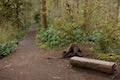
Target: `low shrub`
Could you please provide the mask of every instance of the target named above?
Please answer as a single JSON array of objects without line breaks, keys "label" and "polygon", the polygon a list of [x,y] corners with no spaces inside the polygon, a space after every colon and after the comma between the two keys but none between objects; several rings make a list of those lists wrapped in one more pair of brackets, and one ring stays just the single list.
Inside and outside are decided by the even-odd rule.
[{"label": "low shrub", "polygon": [[39,41],[43,43],[48,45],[46,46],[50,46],[48,47],[53,48],[60,47],[61,41],[59,34],[60,33],[56,31],[58,30],[56,30],[51,27],[47,28],[44,32],[44,30],[40,30],[37,35],[38,42]]},{"label": "low shrub", "polygon": [[83,32],[80,28],[78,28],[71,30],[71,32],[64,31],[63,29],[57,29],[53,27],[49,27],[45,30],[42,30],[38,31],[37,35],[37,39],[38,43],[43,43],[43,44],[48,46],[50,48],[60,48],[68,46],[70,43],[76,42],[81,43],[79,42],[85,41],[86,38]]},{"label": "low shrub", "polygon": [[21,42],[21,38],[22,40],[25,35],[27,31],[27,27],[22,27],[19,29],[11,25],[10,24],[9,22],[8,24],[4,24],[4,25],[1,24],[0,26],[4,26],[5,27],[0,27],[0,56],[6,56],[10,54],[10,53],[14,51],[17,46],[19,42],[20,40]]},{"label": "low shrub", "polygon": [[92,42],[93,40],[93,42],[95,45],[95,50],[96,50],[103,53],[113,53],[120,52],[118,50],[120,45],[118,44],[120,44],[118,39],[116,38],[119,38],[115,36],[114,33],[110,33],[110,32],[103,29],[97,29],[92,32],[90,38]]},{"label": "low shrub", "polygon": [[96,53],[95,51],[94,55],[97,59],[110,61],[114,61],[117,62],[115,61],[119,62],[120,60],[120,55],[118,54],[110,53],[104,54],[106,53]]},{"label": "low shrub", "polygon": [[19,40],[19,41],[23,39],[28,31],[29,29],[29,27],[21,27],[18,31],[17,33],[16,31],[16,35],[15,39]]},{"label": "low shrub", "polygon": [[10,53],[14,51],[17,46],[18,43],[15,39],[14,41],[10,41],[6,43],[2,44],[0,44],[0,56],[4,57],[5,56],[9,55]]}]

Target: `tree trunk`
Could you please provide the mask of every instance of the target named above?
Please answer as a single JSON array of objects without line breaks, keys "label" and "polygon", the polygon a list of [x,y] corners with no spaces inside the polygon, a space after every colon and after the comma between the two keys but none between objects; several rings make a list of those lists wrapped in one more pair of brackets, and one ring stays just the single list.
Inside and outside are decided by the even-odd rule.
[{"label": "tree trunk", "polygon": [[87,13],[89,13],[88,9],[88,5],[89,1],[88,3],[89,0],[84,0],[84,24],[82,28],[84,29],[82,30],[86,30],[88,28],[89,24],[89,16],[91,16]]},{"label": "tree trunk", "polygon": [[53,0],[54,2],[54,7],[57,8],[59,7],[59,1],[57,0]]},{"label": "tree trunk", "polygon": [[74,66],[85,68],[87,68],[99,71],[110,74],[114,73],[114,72],[116,69],[116,64],[114,62],[110,62],[98,60],[90,59],[79,57],[73,57],[70,59],[70,63]]},{"label": "tree trunk", "polygon": [[41,14],[40,12],[41,19],[40,17],[41,21],[40,22],[42,27],[45,28],[47,28],[47,21],[46,8],[46,0],[41,0]]},{"label": "tree trunk", "polygon": [[19,13],[19,2],[20,1],[16,0],[16,17],[17,21],[16,19],[17,23],[17,28],[19,29],[20,28],[20,24]]},{"label": "tree trunk", "polygon": [[70,15],[71,13],[71,7],[68,1],[69,0],[66,0],[66,11],[67,15]]},{"label": "tree trunk", "polygon": [[118,23],[119,23],[120,13],[120,0],[118,0],[117,12],[118,17],[117,22]]},{"label": "tree trunk", "polygon": [[76,8],[79,8],[79,1],[81,0],[75,0],[76,6]]}]

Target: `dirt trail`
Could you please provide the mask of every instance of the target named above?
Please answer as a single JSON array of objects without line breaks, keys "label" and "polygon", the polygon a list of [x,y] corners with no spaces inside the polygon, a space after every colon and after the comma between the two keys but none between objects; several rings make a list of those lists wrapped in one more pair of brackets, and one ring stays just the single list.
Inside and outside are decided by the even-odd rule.
[{"label": "dirt trail", "polygon": [[34,41],[35,37],[35,30],[33,29],[32,28],[26,37],[20,44],[15,53],[0,60],[0,80],[112,80],[110,75],[108,75],[94,71],[82,69],[73,69],[69,64],[69,60],[57,59],[46,59],[49,57],[57,57],[62,53],[59,51],[51,51],[49,52],[42,49],[40,49],[36,46]]}]

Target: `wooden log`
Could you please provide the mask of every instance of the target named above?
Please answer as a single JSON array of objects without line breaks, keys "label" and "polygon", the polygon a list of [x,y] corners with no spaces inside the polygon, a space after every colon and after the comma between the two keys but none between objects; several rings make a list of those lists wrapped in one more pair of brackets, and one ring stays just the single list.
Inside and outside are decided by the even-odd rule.
[{"label": "wooden log", "polygon": [[80,57],[74,57],[70,58],[70,61],[71,65],[78,67],[86,68],[95,70],[100,71],[105,73],[112,74],[116,71],[116,66],[117,66],[115,62],[102,61],[102,60],[89,59]]}]

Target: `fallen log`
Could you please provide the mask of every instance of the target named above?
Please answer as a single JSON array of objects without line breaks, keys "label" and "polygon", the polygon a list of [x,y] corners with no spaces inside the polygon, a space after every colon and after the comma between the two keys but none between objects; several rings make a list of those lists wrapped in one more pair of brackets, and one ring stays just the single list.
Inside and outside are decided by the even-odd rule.
[{"label": "fallen log", "polygon": [[80,57],[74,57],[70,58],[70,61],[71,65],[78,67],[86,68],[95,70],[100,71],[105,73],[112,74],[116,71],[116,66],[117,66],[115,62],[102,61],[102,60],[89,59]]}]

